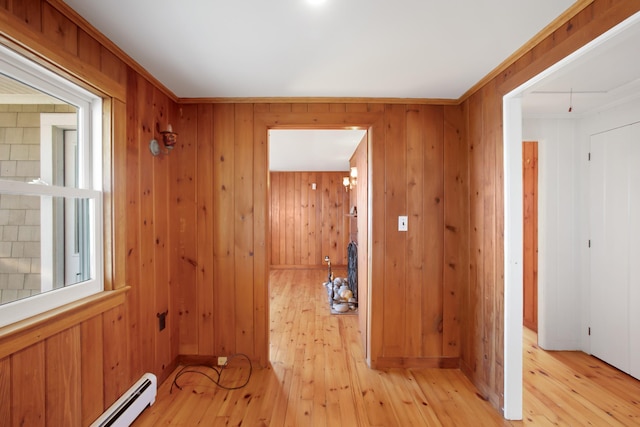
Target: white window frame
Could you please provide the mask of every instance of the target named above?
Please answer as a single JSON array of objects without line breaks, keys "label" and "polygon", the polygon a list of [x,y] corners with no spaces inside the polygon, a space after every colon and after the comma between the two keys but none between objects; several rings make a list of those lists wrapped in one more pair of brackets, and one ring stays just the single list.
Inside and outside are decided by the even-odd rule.
[{"label": "white window frame", "polygon": [[11,324],[100,292],[104,290],[103,226],[102,159],[102,99],[3,46],[0,46],[0,70],[4,74],[77,107],[79,158],[87,167],[79,173],[78,188],[0,180],[0,193],[45,197],[63,197],[89,199],[90,223],[89,227],[90,243],[90,264],[91,278],[86,281],[26,298],[0,305],[0,327]]}]

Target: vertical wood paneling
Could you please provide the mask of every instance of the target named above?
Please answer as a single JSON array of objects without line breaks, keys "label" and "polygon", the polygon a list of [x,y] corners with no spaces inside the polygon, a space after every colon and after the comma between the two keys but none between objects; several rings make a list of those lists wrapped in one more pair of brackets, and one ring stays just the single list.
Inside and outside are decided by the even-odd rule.
[{"label": "vertical wood paneling", "polygon": [[[120,306],[103,313],[103,334],[105,345],[103,345],[104,353],[103,357],[104,393],[104,408],[109,407],[134,382],[130,378],[128,358],[129,349],[126,341],[127,327],[125,308]],[[108,343],[119,343],[116,345],[111,345]],[[154,366],[150,364],[149,367]]]},{"label": "vertical wood paneling", "polygon": [[284,251],[285,258],[286,265],[295,265],[295,259],[294,255],[295,251],[295,199],[295,175],[289,174],[285,176],[286,187],[285,192],[285,209],[284,213],[285,217],[285,238],[284,242],[285,252]]},{"label": "vertical wood paneling", "polygon": [[[272,266],[324,266],[324,255],[329,255],[333,265],[347,265],[348,227],[347,214],[349,207],[349,194],[342,185],[342,179],[348,172],[270,172],[271,186],[271,210]],[[317,189],[311,190],[311,183],[316,183]],[[284,247],[288,254],[279,252]],[[292,211],[283,212],[283,206]],[[280,233],[283,229],[288,231],[284,234]]]},{"label": "vertical wood paneling", "polygon": [[104,345],[103,332],[102,315],[99,315],[81,324],[80,336],[81,378],[81,386],[80,390],[81,394],[82,415],[81,420],[82,425],[88,425],[96,419],[103,412],[104,392],[104,385],[105,379],[103,375],[104,355],[103,343]]},{"label": "vertical wood paneling", "polygon": [[[420,126],[424,131],[424,152],[423,163],[425,172],[422,196],[415,194],[422,202],[424,213],[424,233],[422,237],[425,243],[422,253],[424,268],[424,282],[425,289],[422,293],[421,306],[420,312],[422,317],[423,331],[421,338],[420,356],[443,356],[443,341],[444,333],[443,314],[445,307],[443,284],[444,219],[444,162],[443,158],[444,124],[443,107],[433,106],[423,106],[420,108],[421,116]],[[457,357],[458,353],[451,356]]]},{"label": "vertical wood paneling", "polygon": [[128,331],[131,342],[136,344],[136,351],[130,352],[130,367],[132,375],[141,375],[144,371],[141,353],[138,346],[141,342],[142,333],[139,321],[139,313],[137,308],[142,304],[143,299],[140,284],[140,235],[138,230],[140,218],[140,207],[139,188],[140,172],[138,162],[141,154],[146,147],[141,142],[139,135],[139,116],[141,112],[138,106],[139,81],[137,74],[129,69],[128,78],[127,105],[127,124],[126,157],[124,161],[126,165],[126,209],[127,215],[125,224],[131,224],[131,230],[126,233],[126,268],[125,273],[126,283],[132,286],[127,299],[127,308],[130,313]]},{"label": "vertical wood paneling", "polygon": [[[492,389],[495,385],[494,380],[495,359],[494,348],[496,337],[494,333],[496,318],[496,302],[495,295],[497,291],[496,268],[496,204],[496,161],[495,157],[496,149],[496,139],[494,110],[490,108],[484,108],[482,118],[484,125],[482,139],[482,179],[480,187],[480,202],[483,210],[481,226],[483,230],[482,250],[485,256],[481,261],[483,265],[482,283],[489,284],[494,284],[494,286],[485,286],[484,290],[483,309],[482,337],[484,345],[482,357],[482,368],[483,374]],[[497,95],[493,92],[494,87],[484,87],[483,92],[483,99],[490,106]]]},{"label": "vertical wood paneling", "polygon": [[140,302],[135,312],[139,329],[138,342],[138,352],[142,367],[155,365],[155,339],[157,327],[156,295],[159,287],[156,286],[155,255],[154,206],[155,200],[154,181],[162,176],[156,176],[156,163],[164,160],[153,156],[146,149],[150,140],[155,138],[161,142],[159,132],[155,130],[154,87],[141,76],[137,76],[137,97],[135,106],[138,110],[138,120],[135,125],[136,135],[140,150],[137,166],[139,169],[137,195],[135,196],[138,201],[140,209],[140,216],[137,220],[139,237],[138,245],[140,257],[139,262],[139,275],[135,282],[139,292]]},{"label": "vertical wood paneling", "polygon": [[[479,95],[474,95],[469,101],[469,123],[470,195],[470,264],[469,299],[467,331],[469,353],[464,361],[472,375],[480,377],[478,371],[481,367],[484,348],[484,342],[481,328],[484,320],[483,305],[484,297],[482,283],[483,274],[482,251],[483,233],[484,229],[482,222],[484,211],[481,201],[481,189],[483,165],[482,160],[482,154],[483,150],[482,137],[483,128],[481,99]],[[487,388],[484,384],[482,390]]]},{"label": "vertical wood paneling", "polygon": [[46,421],[47,425],[71,426],[81,426],[82,417],[81,390],[81,377],[80,326],[78,325],[52,336],[45,341],[46,397]]},{"label": "vertical wood paneling", "polygon": [[11,357],[6,357],[0,360],[0,403],[0,419],[5,420],[12,420],[11,411],[12,407],[11,402],[12,397],[11,392]]},{"label": "vertical wood paneling", "polygon": [[214,183],[214,163],[213,159],[214,141],[213,127],[214,125],[213,106],[203,106],[198,112],[197,157],[197,179],[196,183],[197,193],[197,265],[197,292],[196,296],[197,306],[196,316],[197,322],[193,332],[197,337],[197,346],[192,354],[213,354],[215,347],[215,327],[214,314],[219,295],[216,295],[214,285],[214,272],[218,271],[214,265],[214,247],[212,240],[217,240],[221,233],[214,231],[214,224],[216,220],[212,187],[206,183]]},{"label": "vertical wood paneling", "polygon": [[213,129],[214,157],[213,193],[215,202],[214,227],[214,269],[216,277],[221,278],[214,284],[215,292],[214,296],[215,300],[214,325],[221,325],[216,329],[214,351],[221,355],[227,355],[235,349],[236,328],[235,286],[236,282],[234,261],[235,257],[235,236],[236,232],[234,215],[235,181],[234,173],[235,137],[235,108],[233,104],[214,105],[214,124]]},{"label": "vertical wood paneling", "polygon": [[462,356],[461,351],[461,325],[466,318],[468,305],[464,303],[467,297],[463,292],[468,281],[469,238],[468,231],[469,215],[468,158],[466,134],[465,111],[462,107],[444,107],[444,203],[444,262],[443,281],[444,285],[443,294],[443,356],[448,357]]},{"label": "vertical wood paneling", "polygon": [[[154,170],[153,193],[154,197],[153,204],[153,244],[155,295],[154,311],[150,314],[152,329],[154,333],[154,357],[153,372],[162,372],[172,364],[171,341],[171,330],[168,326],[175,314],[169,311],[169,288],[168,283],[170,275],[169,270],[169,250],[170,246],[169,235],[170,224],[169,215],[170,162],[174,161],[173,156],[155,156],[153,166]],[[161,139],[161,131],[165,130],[171,122],[169,118],[169,101],[158,89],[154,89],[154,125],[156,138]],[[165,329],[161,331],[159,327],[158,318],[158,313],[167,313]],[[172,127],[177,124],[173,122]]]},{"label": "vertical wood paneling", "polygon": [[523,259],[523,321],[525,327],[537,332],[537,309],[538,305],[537,276],[538,248],[537,244],[538,232],[537,220],[538,184],[538,171],[537,167],[538,159],[538,141],[524,141],[523,146]]},{"label": "vertical wood paneling", "polygon": [[[384,346],[383,355],[389,357],[399,357],[404,354],[403,349],[406,333],[405,314],[404,306],[407,298],[406,277],[406,263],[407,233],[398,231],[398,216],[407,214],[407,187],[406,164],[407,160],[406,121],[406,107],[402,105],[387,105],[385,109],[385,130],[386,134],[384,175],[386,180],[385,192],[385,230],[386,238],[384,268],[384,329],[383,334]],[[398,328],[397,325],[405,325],[403,328]],[[408,225],[411,227],[411,218]]]},{"label": "vertical wood paneling", "polygon": [[368,187],[370,192],[369,199],[370,209],[368,213],[369,229],[370,233],[369,237],[370,253],[371,258],[368,297],[368,310],[366,314],[369,325],[368,348],[366,349],[367,361],[370,366],[377,366],[383,353],[384,341],[383,334],[384,320],[384,278],[386,250],[386,239],[385,198],[384,194],[385,184],[385,150],[387,143],[384,118],[372,123],[369,138],[371,138],[368,164],[369,176],[371,180]]},{"label": "vertical wood paneling", "polygon": [[292,251],[293,255],[293,260],[297,260],[301,259],[301,224],[300,222],[302,209],[301,194],[301,174],[295,174],[293,177],[293,212],[292,214],[294,221],[298,223],[293,229],[293,237],[292,241],[293,245]]},{"label": "vertical wood paneling", "polygon": [[[212,240],[192,245],[202,229],[196,220],[200,206],[184,209],[179,226],[183,230],[181,256],[172,257],[170,274],[176,285],[168,296],[181,298],[180,329],[170,329],[180,335],[181,351],[198,353],[198,342],[214,335],[215,349],[235,350],[248,328],[243,313],[253,310],[254,351],[266,362],[268,321],[266,272],[270,237],[266,235],[268,216],[266,114],[280,114],[280,123],[335,126],[350,123],[372,127],[371,167],[371,294],[369,358],[374,366],[386,355],[417,357],[415,337],[390,332],[395,319],[412,323],[418,318],[425,329],[435,313],[423,303],[420,315],[402,313],[408,295],[425,294],[412,279],[419,276],[416,266],[430,256],[428,248],[397,234],[397,215],[414,211],[426,216],[432,195],[425,185],[422,196],[409,176],[416,173],[392,167],[409,164],[409,154],[432,128],[415,129],[407,106],[386,106],[382,104],[254,104],[254,119],[240,120],[241,114],[233,104],[216,106],[211,118],[218,125],[201,133],[194,107],[184,106],[195,120],[178,131],[183,135],[211,138],[213,155],[210,163],[199,162],[197,167],[213,167],[212,186],[190,173],[200,152],[185,145],[185,153],[172,152],[171,159],[152,159],[147,149],[157,108],[167,108],[160,95],[149,96],[151,84],[131,70],[124,90],[124,63],[97,43],[62,12],[62,6],[37,0],[14,1],[1,13],[10,15],[8,34],[47,56],[50,64],[57,64],[127,103],[126,156],[114,155],[114,191],[126,191],[126,221],[115,224],[115,235],[126,236],[124,252],[113,255],[117,272],[118,260],[126,260],[125,275],[129,290],[126,305],[103,315],[103,404],[116,399],[142,371],[159,369],[156,350],[165,355],[166,349],[156,341],[157,303],[164,304],[169,279],[155,265],[158,245],[172,243],[173,235],[155,233],[158,222],[170,224],[179,211],[178,195],[195,201],[195,187],[210,195],[214,215]],[[468,151],[461,156],[469,162],[468,182],[447,172],[459,167],[445,159],[445,205],[450,198],[447,182],[456,190],[469,188],[468,244],[454,246],[466,237],[450,219],[463,220],[445,207],[445,231],[443,301],[443,335],[445,355],[455,357],[457,349],[447,347],[456,336],[456,305],[450,289],[460,286],[461,336],[460,351],[463,367],[477,386],[499,408],[502,394],[503,258],[501,96],[638,10],[640,5],[632,1],[596,0],[465,103],[461,114],[468,115]],[[6,371],[11,370],[10,421],[14,424],[44,425],[45,408],[45,344],[41,343],[14,354],[0,363],[0,398],[7,386]],[[236,156],[234,143],[251,144],[253,195],[253,283],[241,292],[252,292],[254,301],[241,305],[237,260],[250,237],[238,229],[239,215],[247,205],[235,186],[244,188],[245,165]],[[176,162],[188,159],[184,172],[170,179],[184,179],[169,201],[156,197],[162,182],[160,162],[171,163],[175,157]],[[209,336],[196,327],[200,289],[216,297],[214,308],[219,311],[207,324]],[[193,292],[196,265],[209,271],[211,283]],[[198,264],[202,251],[214,251],[214,261]],[[456,257],[467,272],[450,266],[449,253]],[[422,209],[407,200],[414,193],[423,198]],[[318,224],[320,205],[308,219]],[[84,325],[80,352],[86,353]],[[126,189],[118,186],[118,178],[124,174]],[[425,164],[431,147],[425,139]],[[322,257],[321,249],[309,258]],[[424,234],[429,220],[423,217]],[[464,247],[470,250],[467,262]],[[179,289],[179,281],[189,284]]]},{"label": "vertical wood paneling", "polygon": [[46,426],[45,411],[45,342],[40,342],[11,355],[11,425],[18,426]]},{"label": "vertical wood paneling", "polygon": [[[321,253],[321,242],[319,238],[320,234],[317,233],[318,221],[316,214],[317,205],[318,183],[320,176],[317,172],[311,172],[308,176],[308,184],[307,213],[306,220],[307,222],[306,233],[303,238],[307,241],[308,253],[306,259],[306,265],[313,265],[324,258]],[[316,185],[316,189],[311,188],[312,183]]]},{"label": "vertical wood paneling", "polygon": [[237,322],[235,342],[237,351],[247,354],[255,354],[254,344],[255,340],[254,313],[254,264],[253,260],[254,250],[254,195],[253,190],[254,180],[253,173],[254,169],[253,154],[253,106],[249,104],[237,104],[235,108],[235,129],[236,147],[234,155],[235,197],[234,204],[235,238],[234,263],[236,284],[234,300],[237,308],[235,313]]},{"label": "vertical wood paneling", "polygon": [[257,125],[255,120],[256,108],[254,104],[253,129],[253,202],[254,235],[253,251],[254,275],[253,279],[254,311],[254,348],[256,356],[262,366],[266,366],[269,355],[269,309],[268,302],[269,294],[268,290],[269,258],[268,252],[270,236],[268,234],[268,181],[269,177],[268,170],[268,141],[267,133],[262,125]]},{"label": "vertical wood paneling", "polygon": [[280,241],[280,203],[279,190],[275,190],[281,188],[280,183],[280,175],[274,174],[270,174],[269,181],[270,179],[270,192],[271,196],[270,201],[270,210],[269,219],[271,234],[271,242],[270,249],[271,265],[281,265],[280,256],[281,253],[279,249]]},{"label": "vertical wood paneling", "polygon": [[[176,122],[180,131],[177,146],[171,154],[175,158],[171,165],[170,209],[173,214],[170,222],[172,255],[171,270],[171,312],[170,317],[172,346],[174,354],[197,355],[198,335],[197,312],[195,308],[198,300],[197,283],[198,245],[193,244],[196,240],[196,220],[199,210],[196,201],[196,190],[198,159],[197,149],[199,128],[198,105],[180,106],[179,117]],[[208,206],[210,215],[212,215],[212,208]],[[209,265],[213,265],[211,259]]]},{"label": "vertical wood paneling", "polygon": [[[436,284],[427,279],[437,272],[427,270],[427,261],[424,257],[424,251],[427,244],[432,241],[437,240],[437,236],[426,235],[427,223],[427,204],[426,189],[429,183],[425,177],[426,171],[433,172],[427,168],[426,147],[427,142],[424,109],[420,106],[407,106],[406,119],[407,136],[406,155],[407,214],[409,227],[406,233],[407,238],[406,309],[403,329],[407,331],[405,338],[404,350],[411,354],[422,354],[422,345],[438,353],[438,325],[427,321],[429,316],[423,316],[423,296],[432,295],[425,302],[429,304],[439,304],[438,291]],[[431,313],[436,320],[439,316],[440,311],[436,305],[436,310]]]},{"label": "vertical wood paneling", "polygon": [[[113,218],[105,218],[105,224],[110,224],[112,237],[111,247],[122,248],[127,248],[127,229],[128,205],[127,178],[128,174],[127,167],[128,144],[127,129],[127,112],[125,103],[114,98],[112,102],[113,132],[113,148],[110,152],[108,165],[112,165],[112,178],[109,186],[105,185],[105,190],[109,192],[108,196],[113,199]],[[127,285],[126,268],[126,251],[121,249],[110,254],[113,264],[113,270],[112,285],[113,289],[121,288]]]},{"label": "vertical wood paneling", "polygon": [[300,252],[300,263],[304,265],[309,264],[309,245],[314,243],[308,239],[309,233],[309,193],[311,192],[310,173],[300,173],[300,213],[299,217],[300,225],[299,229],[300,239],[299,254]]}]

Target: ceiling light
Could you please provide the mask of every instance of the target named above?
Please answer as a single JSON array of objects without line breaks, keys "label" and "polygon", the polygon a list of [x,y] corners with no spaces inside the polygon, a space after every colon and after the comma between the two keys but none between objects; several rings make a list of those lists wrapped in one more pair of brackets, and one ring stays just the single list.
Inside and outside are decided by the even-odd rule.
[{"label": "ceiling light", "polygon": [[307,0],[308,3],[315,6],[320,5],[326,2],[326,0]]}]

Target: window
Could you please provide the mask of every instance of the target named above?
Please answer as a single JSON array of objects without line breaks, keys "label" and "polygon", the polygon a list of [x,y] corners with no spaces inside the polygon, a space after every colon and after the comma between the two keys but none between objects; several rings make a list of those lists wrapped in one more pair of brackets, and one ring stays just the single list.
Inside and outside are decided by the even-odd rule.
[{"label": "window", "polygon": [[102,221],[102,176],[101,139],[102,99],[30,61],[10,50],[0,46],[0,327],[43,312],[103,290]]}]

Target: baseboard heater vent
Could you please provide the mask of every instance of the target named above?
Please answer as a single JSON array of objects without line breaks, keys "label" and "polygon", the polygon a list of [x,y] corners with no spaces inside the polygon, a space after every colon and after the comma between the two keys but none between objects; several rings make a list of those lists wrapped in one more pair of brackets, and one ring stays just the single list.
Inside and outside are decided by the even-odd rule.
[{"label": "baseboard heater vent", "polygon": [[156,376],[150,373],[146,373],[122,396],[101,415],[90,427],[129,427],[133,422],[147,407],[152,405],[155,401],[157,389],[157,380]]}]

